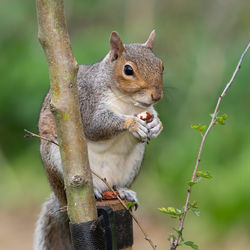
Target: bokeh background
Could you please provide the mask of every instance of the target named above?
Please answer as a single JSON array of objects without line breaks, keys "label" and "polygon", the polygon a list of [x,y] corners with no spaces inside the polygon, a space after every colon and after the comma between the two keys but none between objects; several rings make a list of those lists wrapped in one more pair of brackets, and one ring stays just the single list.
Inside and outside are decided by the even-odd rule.
[{"label": "bokeh background", "polygon": [[[230,78],[240,56],[249,41],[250,35],[250,0],[185,0],[154,0],[121,1],[117,0],[65,0],[66,13],[73,50],[79,64],[90,64],[102,59],[109,50],[109,37],[112,30],[118,31],[125,43],[145,41],[152,29],[156,29],[157,36],[154,51],[165,63],[164,84],[165,98],[156,106],[164,126],[162,134],[148,144],[141,172],[132,189],[137,191],[140,202],[140,207],[137,213],[149,234],[161,249],[168,249],[167,237],[171,229],[178,226],[176,221],[157,211],[157,207],[172,206],[181,208],[184,204],[188,182],[192,173],[201,138],[198,132],[191,129],[189,125],[199,123],[208,124],[217,99],[225,84]],[[37,26],[35,1],[2,0],[0,11],[0,189],[0,250],[19,249],[32,250],[32,236],[35,222],[41,205],[50,192],[39,154],[39,139],[23,139],[23,128],[36,132],[40,106],[49,86],[48,70],[45,57],[37,39]],[[216,126],[208,137],[199,169],[211,172],[213,179],[203,181],[193,189],[192,200],[197,200],[201,213],[199,218],[190,212],[186,220],[184,235],[185,240],[191,240],[198,244],[201,249],[250,249],[250,195],[250,132],[250,52],[244,60],[242,67],[233,85],[224,99],[220,109],[221,113],[228,113],[228,118],[225,126]],[[135,225],[135,250],[150,249]]]}]

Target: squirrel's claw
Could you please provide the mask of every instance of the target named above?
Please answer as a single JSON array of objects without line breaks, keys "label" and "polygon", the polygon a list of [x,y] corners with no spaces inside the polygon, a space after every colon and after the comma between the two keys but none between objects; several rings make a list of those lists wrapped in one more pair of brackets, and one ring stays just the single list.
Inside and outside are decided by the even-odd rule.
[{"label": "squirrel's claw", "polygon": [[113,187],[114,190],[118,191],[119,195],[121,199],[125,199],[130,202],[136,202],[128,208],[130,209],[128,210],[132,211],[133,207],[135,212],[139,206],[138,201],[136,196],[136,192],[133,191],[126,188],[120,188],[116,186],[113,186]]},{"label": "squirrel's claw", "polygon": [[136,192],[133,191],[129,189],[125,188],[117,188],[117,190],[119,193],[120,198],[124,200],[126,200],[130,202],[138,202],[138,200],[136,196]]},{"label": "squirrel's claw", "polygon": [[103,196],[102,197],[102,192],[95,188],[94,189],[94,193],[96,200],[102,200]]},{"label": "squirrel's claw", "polygon": [[150,139],[152,138],[156,138],[161,132],[163,128],[162,124],[158,117],[155,117],[152,122],[148,123],[147,125],[148,131],[149,129],[149,133],[148,135]]},{"label": "squirrel's claw", "polygon": [[[139,206],[139,204],[137,202],[136,203],[130,206],[129,209],[131,212],[133,209],[133,207],[135,212],[138,208]],[[135,202],[134,200],[133,202]]]},{"label": "squirrel's claw", "polygon": [[133,127],[132,131],[131,131],[133,135],[141,141],[143,142],[147,142],[148,138],[148,129],[146,125],[146,122],[138,118],[135,118],[136,120],[135,126]]},{"label": "squirrel's claw", "polygon": [[134,131],[132,134],[138,139],[143,142],[147,142],[148,138],[146,134],[140,131],[138,132],[139,131]]}]

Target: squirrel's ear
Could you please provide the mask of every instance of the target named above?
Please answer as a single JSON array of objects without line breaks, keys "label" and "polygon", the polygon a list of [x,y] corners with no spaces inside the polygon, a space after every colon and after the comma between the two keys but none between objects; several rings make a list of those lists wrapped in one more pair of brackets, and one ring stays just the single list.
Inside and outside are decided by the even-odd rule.
[{"label": "squirrel's ear", "polygon": [[154,29],[150,34],[148,39],[143,45],[148,48],[152,50],[154,43],[156,34]]},{"label": "squirrel's ear", "polygon": [[111,58],[112,56],[111,60],[113,61],[117,59],[122,53],[124,51],[124,47],[121,39],[118,33],[114,31],[111,34],[110,40],[111,54]]}]

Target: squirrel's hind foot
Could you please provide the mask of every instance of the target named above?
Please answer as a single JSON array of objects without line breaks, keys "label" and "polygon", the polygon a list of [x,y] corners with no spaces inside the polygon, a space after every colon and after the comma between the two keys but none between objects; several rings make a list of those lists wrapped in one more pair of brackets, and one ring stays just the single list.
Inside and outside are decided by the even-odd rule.
[{"label": "squirrel's hind foot", "polygon": [[136,194],[136,192],[134,192],[134,191],[127,188],[121,188],[117,187],[116,189],[119,193],[119,195],[122,200],[126,200],[130,202],[134,202],[136,203],[129,207],[130,211],[131,210],[134,208],[134,210],[137,210],[138,206],[139,206],[138,201]]},{"label": "squirrel's hind foot", "polygon": [[[138,200],[136,196],[136,192],[133,191],[127,188],[123,188],[115,187],[114,188],[116,192],[117,190],[118,194],[122,200],[127,200],[129,202],[136,202],[130,208],[130,209],[134,208],[136,211],[138,207]],[[110,193],[108,192],[102,192],[95,188],[94,189],[95,198],[98,200],[107,199],[109,198],[105,197],[104,193]],[[107,194],[106,195],[107,197]]]},{"label": "squirrel's hind foot", "polygon": [[95,188],[94,189],[94,193],[96,200],[102,200],[103,196],[101,191]]},{"label": "squirrel's hind foot", "polygon": [[120,198],[124,200],[126,200],[130,202],[138,202],[138,200],[136,196],[136,192],[133,191],[127,188],[121,188],[117,187],[116,189],[119,193]]}]

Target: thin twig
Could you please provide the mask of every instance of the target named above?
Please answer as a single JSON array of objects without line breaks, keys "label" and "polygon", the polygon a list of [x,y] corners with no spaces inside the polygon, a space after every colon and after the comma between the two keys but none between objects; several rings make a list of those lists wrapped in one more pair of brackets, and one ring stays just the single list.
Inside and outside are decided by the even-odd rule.
[{"label": "thin twig", "polygon": [[[152,249],[156,250],[157,248],[157,247],[152,241],[146,233],[144,229],[130,209],[128,208],[124,202],[119,196],[108,182],[107,182],[106,178],[102,178],[102,177],[92,170],[91,169],[92,174],[93,174],[102,181],[103,181],[110,190],[119,201],[122,205],[130,214],[140,229],[144,236],[144,239],[148,241],[152,248]],[[36,134],[27,130],[28,129],[24,129],[25,132],[29,134],[24,136],[25,138],[34,137],[47,141],[56,145],[59,146],[59,144],[54,141],[42,136]],[[65,206],[54,212],[60,212],[65,211],[66,208],[67,210],[67,206]]]},{"label": "thin twig", "polygon": [[36,134],[31,132],[26,129],[23,130],[27,133],[28,133],[28,135],[26,134],[23,136],[26,138],[32,137],[36,137],[49,142],[54,144],[58,146],[60,145],[54,141],[42,136]]},{"label": "thin twig", "polygon": [[[196,177],[197,170],[199,165],[204,144],[207,136],[211,129],[216,123],[217,115],[220,104],[228,89],[229,89],[233,82],[241,66],[242,61],[248,50],[250,46],[250,42],[242,54],[234,72],[230,80],[226,85],[226,86],[219,97],[214,111],[212,117],[211,121],[202,138],[198,154],[191,181],[194,182]],[[187,192],[187,195],[185,204],[184,208],[184,212],[181,218],[180,223],[178,230],[180,232],[182,232],[184,227],[184,223],[186,215],[189,209],[189,203],[191,194],[192,186],[190,186]],[[177,234],[175,241],[172,242],[170,246],[171,250],[175,250],[178,246],[180,238],[180,234]]]}]

